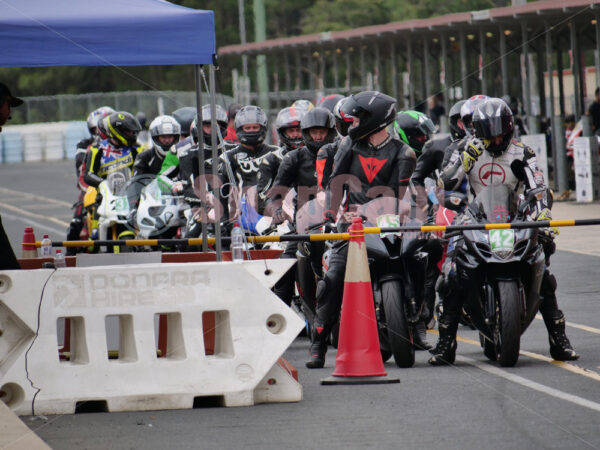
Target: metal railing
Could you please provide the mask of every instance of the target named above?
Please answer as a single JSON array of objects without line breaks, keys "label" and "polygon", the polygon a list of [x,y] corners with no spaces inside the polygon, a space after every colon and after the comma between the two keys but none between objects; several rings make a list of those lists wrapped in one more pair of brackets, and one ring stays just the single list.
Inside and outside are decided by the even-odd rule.
[{"label": "metal railing", "polygon": [[[134,114],[140,111],[145,113],[149,120],[160,114],[169,114],[176,109],[186,106],[196,106],[195,91],[128,91],[124,92],[93,93],[66,95],[24,97],[25,104],[21,107],[12,109],[12,116],[11,125],[33,123],[70,121],[85,120],[90,112],[101,106],[110,106],[117,110],[129,111]],[[231,96],[216,94],[217,103],[223,106],[229,105],[233,100]],[[207,94],[203,93],[204,104],[210,100]]]}]

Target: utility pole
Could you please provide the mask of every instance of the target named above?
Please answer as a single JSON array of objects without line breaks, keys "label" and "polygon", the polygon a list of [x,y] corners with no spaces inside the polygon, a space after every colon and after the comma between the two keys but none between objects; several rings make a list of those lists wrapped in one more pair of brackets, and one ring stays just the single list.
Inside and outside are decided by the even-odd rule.
[{"label": "utility pole", "polygon": [[[267,112],[269,108],[268,87],[266,57],[265,55],[257,55],[256,59],[257,71],[258,99],[258,105]],[[255,36],[255,41],[260,42],[266,40],[266,24],[264,0],[254,0]]]}]

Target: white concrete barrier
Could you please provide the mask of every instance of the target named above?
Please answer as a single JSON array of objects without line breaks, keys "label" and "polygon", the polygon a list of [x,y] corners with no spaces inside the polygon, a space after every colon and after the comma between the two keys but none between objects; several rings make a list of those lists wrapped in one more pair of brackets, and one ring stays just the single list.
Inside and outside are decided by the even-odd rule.
[{"label": "white concrete barrier", "polygon": [[[154,264],[0,272],[0,385],[3,401],[17,414],[66,414],[90,403],[108,411],[122,411],[190,408],[204,397],[218,397],[224,406],[250,405],[261,402],[300,401],[302,396],[301,386],[275,363],[304,326],[299,317],[268,289],[293,265],[293,260],[269,260],[238,263],[210,263]],[[65,319],[70,321],[70,349],[67,361],[58,357],[57,323]],[[159,356],[155,324],[156,315],[166,317],[166,353]],[[108,319],[118,320],[118,348],[110,359],[107,337]],[[215,320],[210,329],[202,329],[208,314]],[[208,351],[207,333],[213,336],[213,348]]]}]

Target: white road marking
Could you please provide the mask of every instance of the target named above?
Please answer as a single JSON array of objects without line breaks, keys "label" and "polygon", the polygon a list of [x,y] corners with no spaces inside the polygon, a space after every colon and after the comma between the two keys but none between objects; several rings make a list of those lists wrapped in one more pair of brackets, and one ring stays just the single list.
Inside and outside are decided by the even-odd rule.
[{"label": "white road marking", "polygon": [[[45,216],[37,214],[27,211],[15,206],[1,202],[0,203],[0,207],[21,215],[35,219],[40,220],[52,222],[56,224],[61,226],[68,227],[69,223],[65,221],[52,217]],[[61,233],[65,231],[63,230]]]},{"label": "white road marking", "polygon": [[54,199],[49,197],[45,197],[37,194],[33,194],[26,192],[18,191],[10,189],[4,187],[0,187],[0,193],[4,196],[24,197],[30,200],[34,200],[52,203],[56,205],[68,207],[69,209],[72,207],[72,203],[69,203],[65,201]]},{"label": "white road marking", "polygon": [[[562,361],[558,361],[543,355],[527,351],[521,350],[520,355],[546,362],[564,370],[592,379],[596,381],[600,381],[600,374],[589,369],[575,365],[575,364]],[[480,348],[480,343],[472,339],[458,335],[457,336],[457,341],[467,343]],[[426,330],[430,333],[438,335],[438,332],[434,330]]]},{"label": "white road marking", "polygon": [[26,225],[35,227],[37,229],[42,229],[47,231],[56,233],[60,235],[66,235],[66,229],[60,229],[29,219],[19,216],[8,213],[3,212],[1,217],[16,221],[20,221],[26,224]]},{"label": "white road marking", "polygon": [[566,247],[562,246],[562,247],[557,246],[557,250],[560,251],[567,251],[573,253],[589,256],[599,257],[600,256],[598,253],[582,251],[580,250],[573,249]]},{"label": "white road marking", "polygon": [[478,368],[481,370],[542,393],[595,411],[600,413],[600,404],[550,387],[530,380],[520,376],[509,373],[504,370],[487,363],[477,361],[457,354],[456,358],[457,360],[468,364]]}]

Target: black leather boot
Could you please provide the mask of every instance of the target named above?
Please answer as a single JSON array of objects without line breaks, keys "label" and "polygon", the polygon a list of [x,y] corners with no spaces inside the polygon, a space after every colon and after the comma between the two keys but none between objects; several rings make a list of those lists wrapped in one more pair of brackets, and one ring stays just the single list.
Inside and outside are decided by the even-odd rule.
[{"label": "black leather boot", "polygon": [[325,327],[320,327],[315,324],[313,331],[313,342],[310,348],[310,359],[306,363],[306,367],[310,369],[317,368],[323,368],[325,363],[325,355],[327,351],[327,337],[329,333],[325,331]]},{"label": "black leather boot", "polygon": [[451,317],[443,316],[439,322],[439,339],[435,348],[429,351],[434,355],[428,360],[429,364],[436,366],[449,364],[453,364],[455,360],[456,348],[457,348],[456,335],[458,324],[458,317]]},{"label": "black leather boot", "polygon": [[427,335],[425,322],[421,321],[414,325],[413,343],[415,347],[415,350],[429,350],[433,347],[427,342]]},{"label": "black leather boot", "polygon": [[543,314],[544,321],[548,330],[550,347],[550,353],[553,359],[561,361],[577,360],[580,356],[572,347],[569,340],[566,335],[565,330],[565,317],[561,310],[556,310],[549,314]]}]

